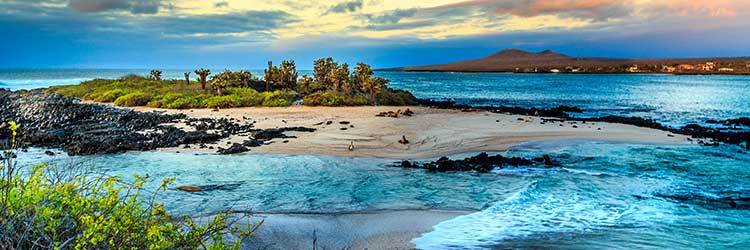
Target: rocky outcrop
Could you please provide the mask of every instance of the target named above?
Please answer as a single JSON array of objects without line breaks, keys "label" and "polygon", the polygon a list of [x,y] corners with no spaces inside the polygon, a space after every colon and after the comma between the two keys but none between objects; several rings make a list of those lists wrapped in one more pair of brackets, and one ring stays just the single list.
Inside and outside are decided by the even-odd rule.
[{"label": "rocky outcrop", "polygon": [[490,156],[484,152],[475,156],[459,160],[452,160],[447,157],[442,157],[436,161],[423,163],[407,161],[403,161],[396,165],[396,166],[404,168],[411,168],[424,169],[437,172],[468,171],[474,171],[482,173],[486,173],[496,168],[501,168],[507,166],[528,166],[538,164],[543,164],[548,167],[558,165],[553,163],[549,156],[544,156],[530,160],[525,158],[515,157],[506,157],[499,155]]},{"label": "rocky outcrop", "polygon": [[713,124],[719,124],[727,126],[739,126],[750,127],[750,117],[739,117],[741,118],[722,120],[707,120],[706,123]]},{"label": "rocky outcrop", "polygon": [[496,113],[506,113],[518,115],[538,116],[564,118],[570,118],[569,113],[579,113],[584,111],[576,106],[560,106],[548,109],[531,107],[533,108],[514,107],[506,106],[474,106],[463,104],[458,104],[452,100],[444,100],[418,99],[418,103],[423,106],[446,109],[456,109],[466,111],[486,111]]},{"label": "rocky outcrop", "polygon": [[[262,141],[274,138],[286,138],[284,131],[313,131],[315,130],[300,127],[264,130],[254,128],[252,123],[239,123],[227,118],[215,119],[204,118],[200,119],[189,118],[183,114],[172,115],[154,112],[142,112],[98,104],[81,103],[78,99],[46,93],[41,90],[23,91],[14,91],[0,90],[0,121],[14,120],[21,125],[18,140],[28,146],[58,147],[70,155],[106,154],[128,151],[142,151],[191,144],[201,144],[214,143],[229,136],[252,133],[264,139],[257,139]],[[182,122],[196,129],[190,132],[171,125]],[[261,145],[252,142],[247,145]]]}]

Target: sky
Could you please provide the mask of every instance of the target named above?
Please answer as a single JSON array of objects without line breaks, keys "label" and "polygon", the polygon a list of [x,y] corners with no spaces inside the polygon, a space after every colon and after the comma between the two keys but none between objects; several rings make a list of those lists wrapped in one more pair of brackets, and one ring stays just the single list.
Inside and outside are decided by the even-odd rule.
[{"label": "sky", "polygon": [[518,48],[533,51],[550,49],[573,56],[590,56],[628,58],[707,57],[716,56],[750,56],[750,2],[743,0],[490,0],[455,1],[449,0],[338,0],[320,1],[289,0],[0,0],[0,68],[140,68],[187,69],[200,67],[261,69],[270,61],[295,60],[300,69],[309,69],[314,58],[333,57],[339,61],[352,63],[365,62],[378,68],[445,63],[459,60],[479,58],[507,48]]}]

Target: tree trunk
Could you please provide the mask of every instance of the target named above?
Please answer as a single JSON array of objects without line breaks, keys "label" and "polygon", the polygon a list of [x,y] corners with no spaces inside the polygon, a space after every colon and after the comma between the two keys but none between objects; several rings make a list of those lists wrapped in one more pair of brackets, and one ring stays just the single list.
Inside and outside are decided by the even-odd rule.
[{"label": "tree trunk", "polygon": [[222,94],[221,89],[221,87],[217,87],[216,89],[218,97],[219,96],[223,95]]},{"label": "tree trunk", "polygon": [[206,82],[205,77],[201,77],[200,80],[201,89],[204,90],[205,90],[206,84]]}]

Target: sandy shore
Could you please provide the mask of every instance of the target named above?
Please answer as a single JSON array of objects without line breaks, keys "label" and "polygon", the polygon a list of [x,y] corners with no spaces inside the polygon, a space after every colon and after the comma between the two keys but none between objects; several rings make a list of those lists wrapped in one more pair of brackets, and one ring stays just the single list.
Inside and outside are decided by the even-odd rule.
[{"label": "sandy shore", "polygon": [[254,214],[250,217],[250,221],[244,220],[237,221],[242,226],[246,223],[257,223],[263,221],[262,225],[252,238],[247,239],[244,249],[368,249],[372,250],[383,249],[414,249],[415,247],[410,241],[424,233],[431,231],[433,226],[441,222],[458,216],[468,214],[472,211],[422,210],[403,210],[399,211],[380,211],[336,214]]},{"label": "sandy shore", "polygon": [[[318,131],[310,133],[294,133],[299,138],[275,139],[272,144],[252,149],[252,153],[316,154],[352,157],[377,157],[395,159],[422,159],[475,151],[502,151],[513,145],[526,142],[552,140],[589,140],[654,144],[688,144],[687,136],[673,135],[664,131],[621,124],[603,123],[584,123],[575,121],[557,122],[542,122],[542,118],[536,117],[480,112],[463,112],[456,110],[437,109],[422,107],[408,107],[416,114],[412,116],[386,117],[375,117],[378,112],[403,110],[407,107],[368,106],[364,107],[317,107],[294,106],[278,108],[240,108],[215,111],[210,109],[176,110],[165,110],[141,107],[134,109],[142,111],[163,111],[169,113],[184,113],[192,117],[234,118],[243,122],[255,122],[257,128],[272,128],[294,126],[314,127]],[[228,142],[242,142],[247,136],[233,136],[212,146],[216,147],[228,147]],[[165,149],[186,152],[200,152],[211,153],[217,150],[200,149],[193,144],[190,149],[183,148]],[[404,135],[411,143],[401,145],[398,141]],[[347,150],[351,142],[355,146],[353,151]]]}]

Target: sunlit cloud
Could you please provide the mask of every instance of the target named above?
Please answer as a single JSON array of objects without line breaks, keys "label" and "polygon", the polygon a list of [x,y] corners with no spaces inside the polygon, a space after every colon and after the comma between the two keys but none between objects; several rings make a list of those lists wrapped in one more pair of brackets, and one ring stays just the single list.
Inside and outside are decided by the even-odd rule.
[{"label": "sunlit cloud", "polygon": [[192,51],[209,50],[284,51],[296,51],[308,49],[353,47],[368,48],[395,46],[417,46],[428,43],[442,43],[459,45],[459,41],[486,39],[491,42],[498,37],[525,34],[523,41],[510,42],[501,46],[549,44],[540,34],[570,34],[572,40],[587,41],[601,41],[615,37],[620,39],[663,34],[696,34],[711,32],[717,29],[727,30],[725,37],[734,34],[733,30],[750,25],[750,5],[744,0],[505,0],[436,0],[414,1],[390,0],[341,0],[325,1],[303,0],[5,0],[0,2],[0,31],[12,38],[6,44],[13,42],[13,46],[26,46],[55,45],[53,41],[40,43],[42,37],[53,36],[76,46],[103,48],[116,46],[149,47],[148,43],[169,44],[170,48],[182,48]]}]

